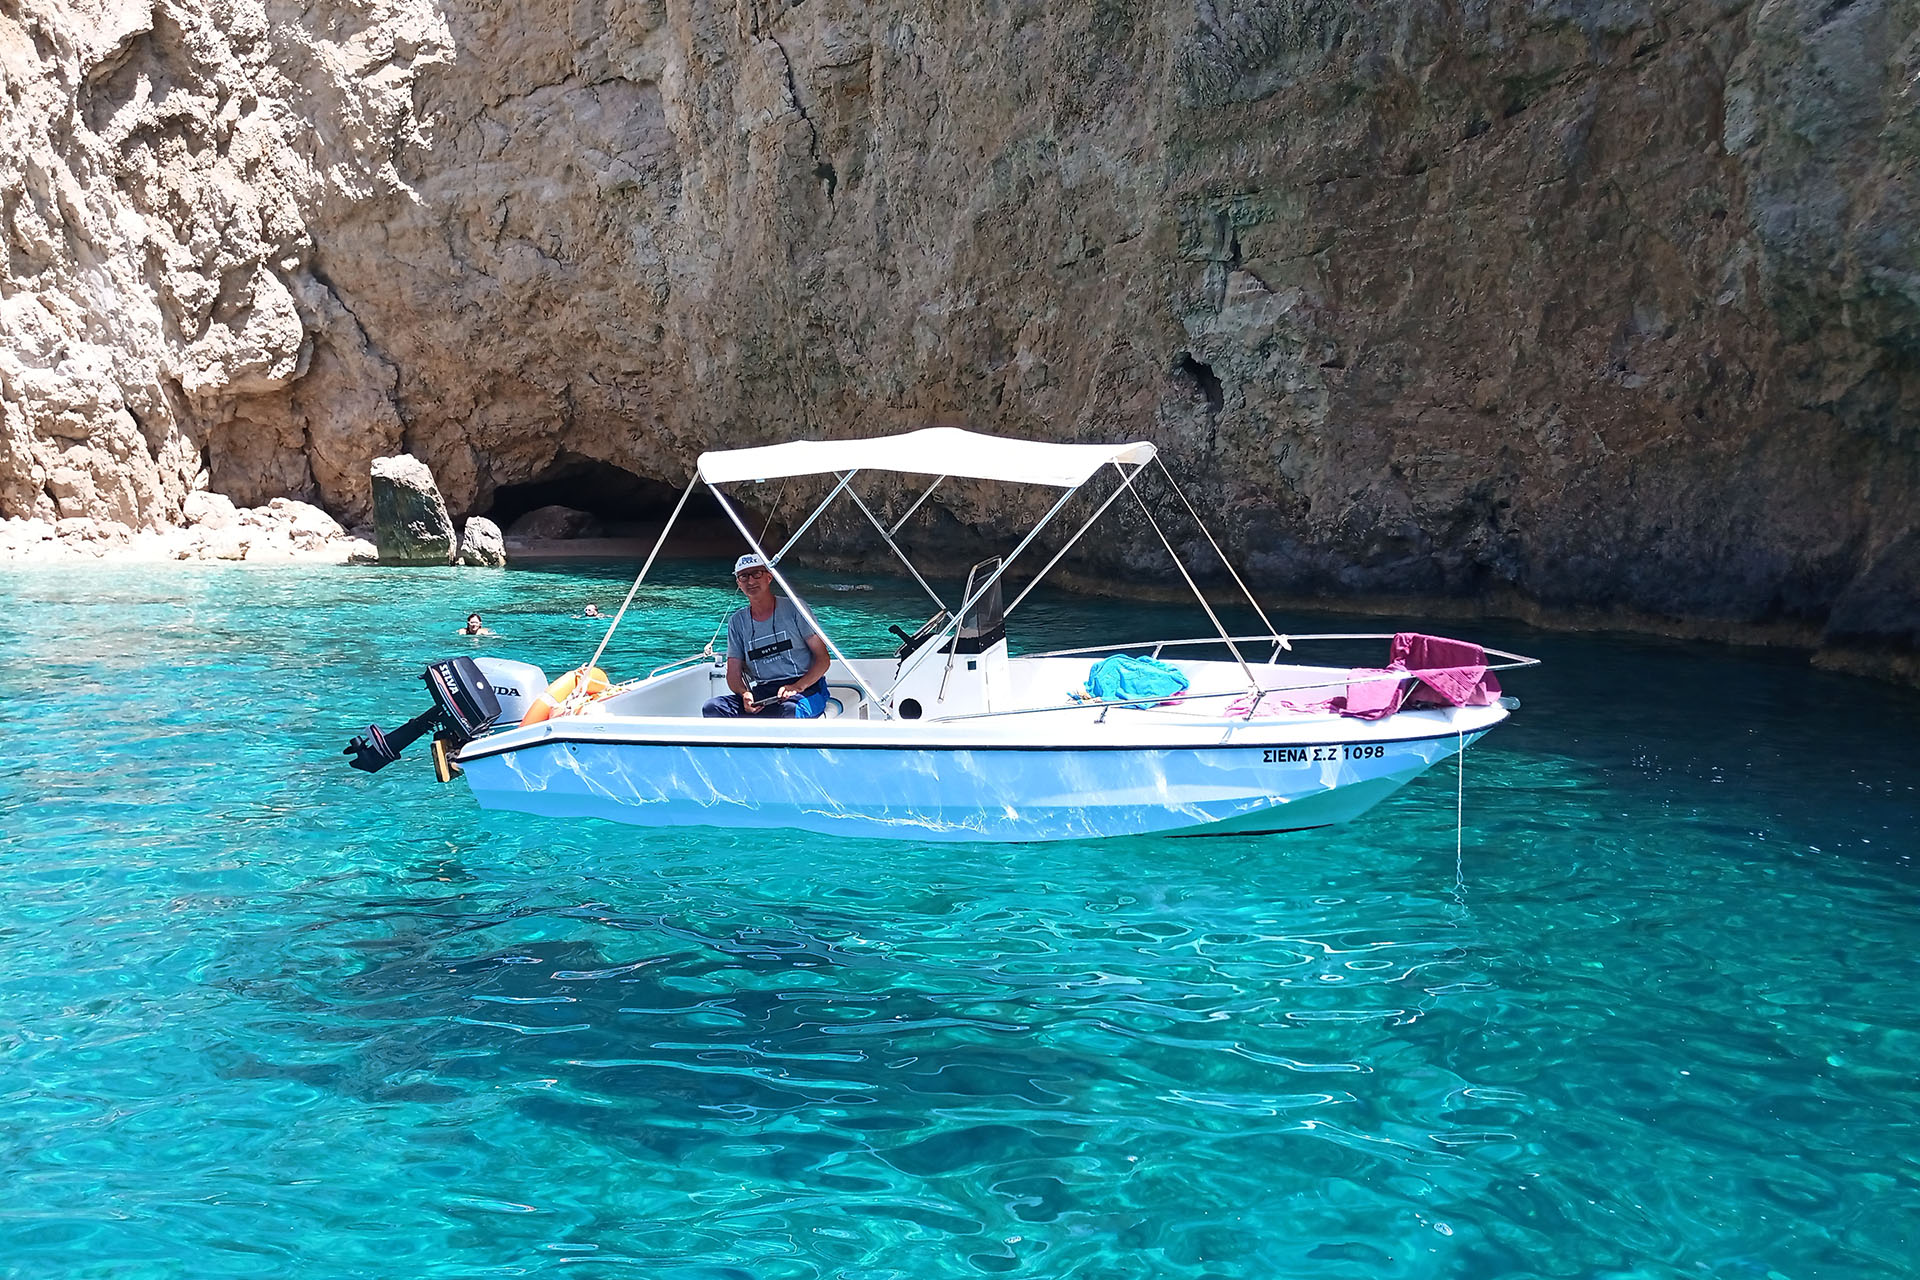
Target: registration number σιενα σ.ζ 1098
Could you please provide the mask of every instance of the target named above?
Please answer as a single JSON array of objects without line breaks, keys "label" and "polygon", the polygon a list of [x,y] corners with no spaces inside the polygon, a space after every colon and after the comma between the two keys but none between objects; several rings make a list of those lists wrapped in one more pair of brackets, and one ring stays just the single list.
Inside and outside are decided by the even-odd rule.
[{"label": "registration number \u03c3\u03b9\u03b5\u03bd\u03b1 \u03c3.\u03b6 1098", "polygon": [[1263,748],[1263,764],[1286,764],[1328,762],[1385,758],[1386,746],[1378,744],[1334,744],[1330,745]]}]

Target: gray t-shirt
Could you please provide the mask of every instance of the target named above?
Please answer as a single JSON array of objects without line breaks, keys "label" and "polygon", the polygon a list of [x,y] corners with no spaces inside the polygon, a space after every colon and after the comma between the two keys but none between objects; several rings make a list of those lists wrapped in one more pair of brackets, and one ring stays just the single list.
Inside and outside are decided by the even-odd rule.
[{"label": "gray t-shirt", "polygon": [[728,625],[727,658],[742,659],[748,683],[789,682],[805,674],[814,661],[806,639],[817,632],[794,604],[784,597],[776,597],[774,614],[764,621],[753,619],[750,606],[743,606],[732,615]]}]

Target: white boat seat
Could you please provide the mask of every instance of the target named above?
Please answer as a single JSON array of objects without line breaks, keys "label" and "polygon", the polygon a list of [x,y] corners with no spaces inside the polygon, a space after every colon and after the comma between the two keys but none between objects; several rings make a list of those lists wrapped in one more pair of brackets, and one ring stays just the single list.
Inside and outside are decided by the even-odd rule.
[{"label": "white boat seat", "polygon": [[857,684],[828,683],[828,700],[820,718],[829,719],[850,715],[865,719],[865,693]]}]

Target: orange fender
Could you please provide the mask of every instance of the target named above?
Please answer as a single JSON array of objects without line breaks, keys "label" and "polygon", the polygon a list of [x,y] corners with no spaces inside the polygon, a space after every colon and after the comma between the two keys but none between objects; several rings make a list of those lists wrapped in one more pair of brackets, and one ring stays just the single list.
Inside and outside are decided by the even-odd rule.
[{"label": "orange fender", "polygon": [[[548,721],[581,686],[582,669],[577,669],[554,680],[528,710],[520,723],[521,728]],[[611,688],[608,678],[602,669],[595,667],[584,670],[587,701],[603,695]]]}]

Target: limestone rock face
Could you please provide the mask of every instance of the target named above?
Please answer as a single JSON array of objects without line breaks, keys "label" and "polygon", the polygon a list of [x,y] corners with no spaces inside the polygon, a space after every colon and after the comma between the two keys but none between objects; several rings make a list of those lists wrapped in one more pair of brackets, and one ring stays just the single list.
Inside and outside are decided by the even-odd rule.
[{"label": "limestone rock face", "polygon": [[214,503],[198,504],[193,499],[206,495],[191,495],[188,504],[212,515],[195,523],[189,539],[178,553],[180,558],[274,561],[302,558],[319,553],[331,553],[329,559],[344,559],[345,531],[329,514],[313,505],[278,497],[265,506],[235,510],[229,502],[223,512]]},{"label": "limestone rock face", "polygon": [[213,560],[349,562],[364,544],[350,537],[332,517],[316,506],[282,498],[256,508],[236,508],[225,496],[196,491],[185,499],[186,527],[139,531],[119,523],[75,516],[51,523],[31,517],[0,520],[0,561],[62,559],[89,557],[142,561],[167,560]]},{"label": "limestone rock face", "polygon": [[[246,508],[291,497],[357,523],[371,511],[367,463],[405,448],[432,465],[456,514],[486,514],[504,487],[549,484],[594,466],[677,489],[701,449],[949,422],[1042,439],[1151,438],[1265,592],[1298,598],[1422,597],[1705,630],[1762,627],[1794,638],[1910,648],[1920,609],[1899,568],[1920,527],[1920,0],[1575,0],[1448,5],[1160,0],[957,5],[941,0],[308,0],[7,0],[0,16],[0,516],[140,529],[182,521],[187,495],[206,486]],[[1029,520],[1046,498],[951,485],[916,526],[959,550]],[[1164,554],[1138,520],[1067,567],[1172,581]],[[817,532],[854,548],[860,525],[842,520]],[[1189,529],[1171,530],[1206,572],[1210,555]]]},{"label": "limestone rock face", "polygon": [[461,532],[457,561],[460,565],[480,567],[504,567],[507,562],[506,550],[502,533],[497,524],[483,517],[471,517],[466,522]]},{"label": "limestone rock face", "polygon": [[410,128],[406,99],[414,69],[444,55],[443,27],[428,0],[387,1],[365,12],[352,0],[311,12],[312,31],[270,16],[264,0],[23,0],[0,7],[0,220],[6,243],[0,273],[0,516],[82,517],[144,528],[177,522],[198,477],[247,507],[281,496],[315,500],[347,515],[367,512],[366,461],[399,443],[400,421],[389,395],[393,381],[340,301],[316,272],[313,221],[323,203],[388,182],[390,127]]},{"label": "limestone rock face", "polygon": [[371,488],[376,543],[381,564],[410,565],[447,565],[454,559],[455,535],[452,520],[429,467],[409,454],[375,459],[371,467]]}]

